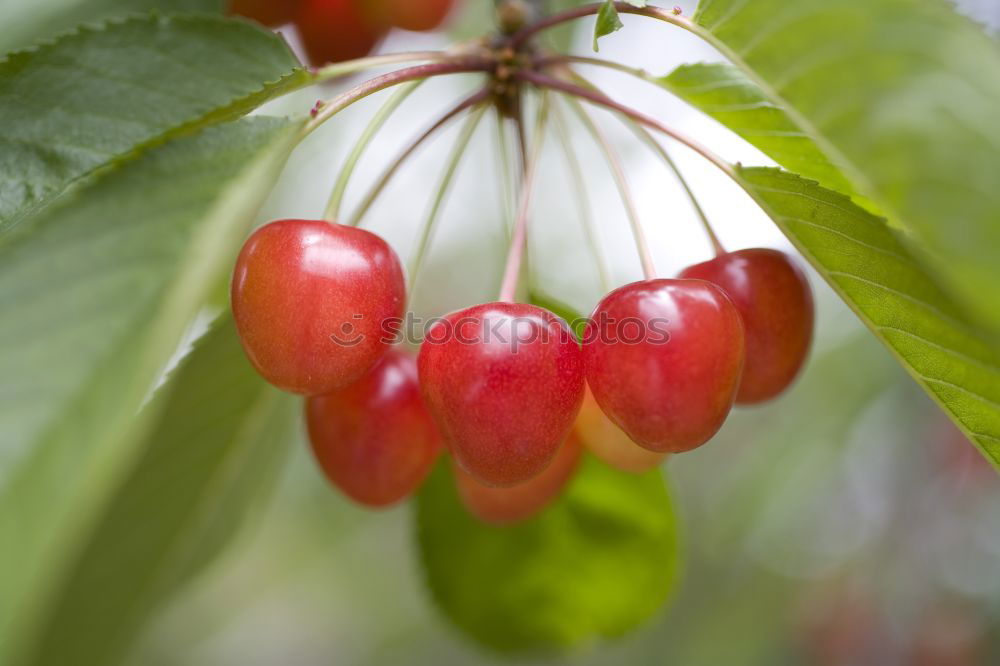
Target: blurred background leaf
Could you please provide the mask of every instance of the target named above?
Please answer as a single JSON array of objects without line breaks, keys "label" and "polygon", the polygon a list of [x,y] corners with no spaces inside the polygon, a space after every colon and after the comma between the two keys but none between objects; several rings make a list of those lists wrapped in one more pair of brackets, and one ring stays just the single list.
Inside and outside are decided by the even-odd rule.
[{"label": "blurred background leaf", "polygon": [[613,470],[588,455],[565,493],[538,517],[506,528],[489,526],[470,515],[460,503],[447,459],[441,462],[419,495],[416,520],[419,545],[427,583],[438,606],[460,628],[481,643],[506,653],[556,653],[597,639],[622,636],[660,610],[673,588],[678,566],[677,524],[665,485],[658,469],[639,477]]},{"label": "blurred background leaf", "polygon": [[245,22],[212,17],[174,17],[144,16],[81,29],[35,49],[10,55],[0,62],[0,96],[6,100],[0,115],[0,233],[8,230],[64,192],[72,184],[100,167],[125,159],[176,134],[246,113],[280,92],[285,92],[309,79],[288,47],[274,34]]},{"label": "blurred background leaf", "polygon": [[75,555],[78,539],[85,534],[137,454],[145,423],[135,417],[147,394],[216,281],[227,272],[255,214],[299,136],[300,122],[260,118],[214,127],[153,149],[123,170],[114,170],[58,208],[53,208],[31,231],[0,248],[0,374],[4,384],[0,405],[0,441],[4,442],[0,494],[0,530],[4,542],[19,544],[0,553],[0,651],[15,651],[52,600],[53,588]]},{"label": "blurred background leaf", "polygon": [[264,383],[244,356],[231,316],[221,316],[147,405],[150,433],[137,447],[140,453],[120,488],[113,494],[56,594],[51,614],[44,622],[27,663],[44,664],[108,665],[117,663],[159,605],[217,555],[259,505],[267,499],[300,425],[301,401]]},{"label": "blurred background leaf", "polygon": [[783,0],[702,0],[694,20],[715,38],[725,53],[759,85],[769,99],[779,103],[802,132],[810,136],[858,189],[916,238],[910,248],[941,275],[943,283],[980,322],[1000,332],[1000,264],[995,260],[1000,241],[1000,191],[992,180],[1000,166],[1000,45],[981,28],[957,13],[945,0],[800,0],[792,4]]}]

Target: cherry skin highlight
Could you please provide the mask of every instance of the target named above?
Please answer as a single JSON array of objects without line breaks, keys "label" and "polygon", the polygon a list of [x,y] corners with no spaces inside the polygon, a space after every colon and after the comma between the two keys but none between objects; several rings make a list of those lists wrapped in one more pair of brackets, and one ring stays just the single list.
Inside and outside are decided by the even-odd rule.
[{"label": "cherry skin highlight", "polygon": [[628,284],[609,293],[597,306],[585,331],[584,353],[588,383],[601,409],[636,443],[654,452],[680,453],[703,445],[718,431],[733,405],[744,361],[744,337],[742,320],[734,305],[718,287],[701,280],[656,279]]},{"label": "cherry skin highlight", "polygon": [[426,403],[455,459],[470,475],[486,485],[509,486],[526,481],[544,470],[571,429],[583,396],[584,380],[583,360],[578,342],[566,323],[551,312],[531,305],[500,302],[479,305],[447,315],[428,330],[418,358],[420,381]]},{"label": "cherry skin highlight", "polygon": [[403,313],[405,290],[403,272],[397,256],[383,239],[365,230],[319,221],[286,219],[263,225],[247,240],[237,260],[231,287],[232,309],[241,341],[251,362],[265,379],[282,389],[299,394],[314,395],[328,393],[360,379],[385,353]]},{"label": "cherry skin highlight", "polygon": [[499,526],[513,524],[537,515],[557,498],[571,479],[578,465],[582,448],[574,431],[560,447],[549,466],[536,476],[522,483],[508,487],[497,487],[484,485],[466,472],[457,464],[453,466],[459,497],[469,512],[483,522]]},{"label": "cherry skin highlight", "polygon": [[746,335],[746,363],[736,400],[737,404],[755,404],[774,398],[787,389],[797,376],[803,366],[811,344],[814,326],[814,306],[812,292],[804,273],[788,255],[774,249],[754,248],[722,254],[712,260],[689,267],[679,277],[703,279],[719,286],[730,298],[742,316]]},{"label": "cherry skin highlight", "polygon": [[293,0],[229,0],[229,13],[249,18],[265,26],[272,27],[283,25],[291,22],[296,16],[300,2]]},{"label": "cherry skin highlight", "polygon": [[392,26],[409,31],[431,31],[441,26],[454,7],[454,0],[379,0],[385,20]]},{"label": "cherry skin highlight", "polygon": [[420,394],[415,354],[393,347],[372,370],[356,383],[329,394],[307,398],[306,419],[312,450],[327,478],[348,496],[360,504],[372,507],[383,507],[396,503],[413,493],[427,477],[442,447],[440,435],[427,410]]},{"label": "cherry skin highlight", "polygon": [[367,0],[303,0],[295,20],[305,50],[311,62],[315,66],[363,57],[372,51],[388,30],[388,26],[383,26],[367,17]]},{"label": "cherry skin highlight", "polygon": [[593,396],[591,390],[587,387],[582,405],[577,417],[574,431],[589,451],[611,466],[624,471],[637,474],[645,472],[658,466],[665,460],[668,454],[650,451],[636,444],[602,411]]}]

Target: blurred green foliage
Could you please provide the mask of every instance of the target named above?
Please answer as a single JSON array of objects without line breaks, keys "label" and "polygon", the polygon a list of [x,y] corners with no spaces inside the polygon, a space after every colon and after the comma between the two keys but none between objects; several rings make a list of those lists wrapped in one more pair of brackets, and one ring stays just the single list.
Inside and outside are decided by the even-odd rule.
[{"label": "blurred green foliage", "polygon": [[453,622],[481,642],[503,652],[533,653],[559,652],[600,638],[620,637],[661,608],[670,593],[678,567],[677,527],[671,502],[659,470],[638,477],[614,470],[586,455],[569,488],[540,516],[513,526],[497,527],[484,524],[469,514],[459,500],[448,461],[442,461],[417,498],[416,530],[427,583],[438,605]]}]

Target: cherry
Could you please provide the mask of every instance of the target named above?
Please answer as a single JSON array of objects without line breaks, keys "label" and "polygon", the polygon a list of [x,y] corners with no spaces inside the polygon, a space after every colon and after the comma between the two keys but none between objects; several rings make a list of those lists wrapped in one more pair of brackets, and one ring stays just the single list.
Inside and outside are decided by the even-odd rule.
[{"label": "cherry", "polygon": [[295,17],[300,3],[295,0],[229,0],[229,10],[231,14],[242,16],[253,20],[266,26],[273,27],[290,23]]},{"label": "cherry", "polygon": [[572,477],[580,458],[582,448],[576,434],[571,432],[548,466],[536,476],[522,483],[508,487],[495,487],[482,484],[456,464],[454,468],[456,483],[460,498],[470,513],[484,522],[496,525],[506,525],[522,521],[536,515],[557,498]]},{"label": "cherry", "polygon": [[411,31],[430,31],[436,29],[442,24],[454,7],[454,0],[379,0],[386,21],[391,25],[398,28]]},{"label": "cherry", "polygon": [[775,397],[788,388],[802,368],[811,343],[814,325],[814,307],[812,293],[804,273],[786,254],[772,249],[755,248],[722,254],[712,260],[689,267],[679,277],[703,279],[719,286],[730,298],[742,316],[746,335],[746,363],[736,402],[742,404],[758,403]]},{"label": "cherry", "polygon": [[367,14],[367,0],[303,0],[295,20],[306,52],[313,65],[320,65],[363,57],[372,51],[389,28],[370,19]]},{"label": "cherry", "polygon": [[378,507],[390,505],[408,496],[420,486],[430,471],[441,449],[440,435],[424,405],[420,392],[415,355],[392,347],[368,374],[352,385],[329,394],[309,398],[306,403],[306,418],[311,445],[316,458],[329,480],[350,497],[363,505]]},{"label": "cherry", "polygon": [[668,454],[650,451],[639,446],[604,414],[588,386],[585,392],[584,399],[576,420],[575,431],[589,450],[612,467],[631,473],[642,473],[659,466]]},{"label": "cherry", "polygon": [[705,281],[656,279],[629,284],[611,292],[598,304],[585,331],[584,353],[588,383],[600,407],[634,442],[652,451],[677,453],[693,449],[708,441],[720,428],[732,406],[739,383],[744,357],[744,333],[740,316],[734,305],[719,288]]},{"label": "cherry", "polygon": [[571,429],[584,392],[583,360],[578,342],[566,323],[551,312],[532,305],[497,302],[479,305],[447,315],[429,328],[418,358],[420,382],[429,408],[457,462],[480,482],[499,487],[521,483],[539,474],[548,464]]},{"label": "cherry", "polygon": [[272,222],[258,229],[246,242],[236,262],[231,289],[232,310],[244,349],[253,365],[271,383],[288,391],[309,395],[328,393],[360,379],[386,351],[393,330],[392,319],[402,317],[405,295],[404,275],[395,252],[379,237],[367,231],[321,221],[288,219]]}]

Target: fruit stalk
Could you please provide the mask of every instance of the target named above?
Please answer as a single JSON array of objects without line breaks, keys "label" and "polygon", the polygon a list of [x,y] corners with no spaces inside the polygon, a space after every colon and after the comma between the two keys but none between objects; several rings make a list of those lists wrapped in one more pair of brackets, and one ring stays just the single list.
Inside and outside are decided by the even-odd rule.
[{"label": "fruit stalk", "polygon": [[600,240],[599,232],[593,214],[583,170],[578,156],[573,146],[571,137],[567,128],[567,120],[557,105],[554,110],[556,114],[555,124],[567,163],[570,176],[576,194],[575,198],[587,241],[595,262],[601,287],[604,292],[612,291],[611,273]]},{"label": "fruit stalk", "polygon": [[543,147],[549,111],[549,99],[545,97],[537,116],[532,149],[526,159],[518,209],[499,296],[499,301],[513,302],[516,290],[527,239],[527,224],[536,169]]},{"label": "fruit stalk", "polygon": [[536,69],[545,69],[550,67],[574,64],[578,64],[605,68],[617,71],[654,85],[663,90],[659,77],[652,74],[643,69],[634,67],[611,60],[587,56],[568,54],[547,54],[533,59],[532,63]]},{"label": "fruit stalk", "polygon": [[499,158],[499,178],[502,190],[501,194],[504,224],[503,225],[504,234],[508,243],[510,242],[512,231],[509,225],[514,216],[514,202],[517,197],[515,187],[512,166],[510,143],[506,126],[506,120],[501,113],[494,114],[496,122],[496,137],[497,151]]},{"label": "fruit stalk", "polygon": [[462,158],[465,154],[474,133],[481,121],[488,107],[481,106],[473,111],[462,128],[454,146],[426,219],[423,225],[415,252],[409,267],[409,277],[410,281],[409,298],[412,299],[417,283],[441,209]]},{"label": "fruit stalk", "polygon": [[442,116],[405,148],[400,154],[386,169],[370,190],[349,223],[352,226],[357,226],[400,167],[404,164],[415,151],[435,133],[453,119],[464,111],[482,102],[488,98],[490,93],[489,89],[482,89],[471,95],[457,104]]},{"label": "fruit stalk", "polygon": [[419,79],[399,88],[373,117],[355,143],[340,171],[322,218],[333,223],[339,216],[341,205],[349,182],[359,160],[375,136],[392,114],[425,80]]},{"label": "fruit stalk", "polygon": [[[675,176],[685,193],[697,215],[717,255],[725,254],[725,250],[710,223],[703,209],[685,177],[673,159],[662,145],[642,126],[630,117],[619,114],[625,124],[639,139],[645,143],[656,153]],[[642,80],[658,85],[657,78],[644,71],[610,61],[595,58],[572,56],[557,56],[535,60],[536,66],[564,65],[571,62],[601,66],[629,74]],[[603,94],[601,90],[569,67],[563,67],[564,71],[582,86]]]},{"label": "fruit stalk", "polygon": [[642,125],[657,131],[683,144],[707,160],[726,175],[745,192],[757,205],[766,210],[766,204],[758,193],[746,182],[742,179],[734,166],[689,136],[637,110],[620,103],[600,93],[540,73],[528,71],[519,71],[513,75],[520,80],[532,83],[537,86],[567,93],[603,107],[622,113]]},{"label": "fruit stalk", "polygon": [[636,134],[638,138],[649,146],[661,159],[675,176],[685,193],[703,227],[716,255],[720,255],[726,252],[698,200],[685,177],[673,159],[667,151],[648,130],[627,116],[620,116],[628,127]]},{"label": "fruit stalk", "polygon": [[649,244],[644,232],[632,192],[620,157],[605,134],[601,130],[575,97],[568,96],[571,107],[602,150],[611,170],[625,208],[630,224],[645,279],[655,279],[656,271]]},{"label": "fruit stalk", "polygon": [[662,133],[683,144],[700,155],[722,171],[743,188],[747,189],[731,164],[692,138],[637,110],[620,103],[600,93],[540,73],[528,71],[518,71],[513,75],[517,78],[543,88],[557,90],[626,115],[641,124]]}]

